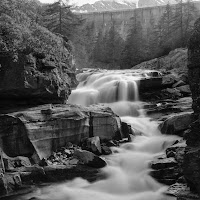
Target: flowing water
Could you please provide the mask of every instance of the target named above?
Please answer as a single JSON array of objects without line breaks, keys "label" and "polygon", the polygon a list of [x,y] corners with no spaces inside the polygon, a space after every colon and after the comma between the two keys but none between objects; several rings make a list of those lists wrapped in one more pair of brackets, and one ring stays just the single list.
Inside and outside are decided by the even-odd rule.
[{"label": "flowing water", "polygon": [[152,159],[160,154],[177,139],[175,136],[162,136],[157,128],[157,124],[146,117],[142,108],[142,102],[139,102],[139,97],[138,90],[140,79],[151,76],[155,72],[149,71],[134,71],[116,71],[88,72],[83,73],[78,76],[80,83],[76,90],[73,91],[69,99],[70,104],[71,103],[87,106],[91,104],[103,103],[111,107],[121,118],[121,120],[131,124],[132,130],[137,134],[133,138],[133,142],[124,144],[119,148],[113,148],[114,154],[108,157],[107,156],[108,166],[101,171],[107,176],[104,180],[100,180],[90,184],[88,181],[78,178],[72,181],[63,184],[53,185],[39,190],[32,195],[38,197],[43,200],[168,200],[174,198],[164,195],[166,187],[156,182],[149,174],[150,171],[149,164]]}]

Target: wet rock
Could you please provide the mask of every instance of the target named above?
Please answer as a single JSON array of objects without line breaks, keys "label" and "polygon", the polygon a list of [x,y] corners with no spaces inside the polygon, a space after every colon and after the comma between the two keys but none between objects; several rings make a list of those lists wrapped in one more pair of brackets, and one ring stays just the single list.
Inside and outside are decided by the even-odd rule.
[{"label": "wet rock", "polygon": [[[0,116],[0,137],[2,141],[2,149],[8,156],[13,157],[21,155],[24,156],[32,157],[37,164],[41,159],[49,157],[53,152],[62,147],[64,147],[71,142],[75,144],[80,143],[81,139],[87,137],[98,137],[109,140],[116,137],[122,139],[121,128],[121,122],[118,116],[114,114],[110,108],[103,106],[82,107],[74,105],[67,104],[65,105],[55,105],[53,106],[47,105],[35,107],[14,113],[5,114]],[[41,110],[48,110],[51,106],[51,113],[42,113]],[[5,127],[7,127],[7,131],[5,131]]]},{"label": "wet rock", "polygon": [[150,163],[151,169],[155,170],[150,173],[158,182],[169,185],[174,184],[179,176],[180,176],[180,172],[179,167],[177,161],[173,158],[160,158],[155,160]]},{"label": "wet rock", "polygon": [[177,198],[177,200],[195,200],[199,199],[199,196],[196,194],[190,191],[189,187],[187,187],[187,184],[178,183],[174,183],[176,184],[171,185],[167,191],[166,194],[171,195]]},{"label": "wet rock", "polygon": [[154,177],[158,182],[169,185],[174,184],[179,176],[180,172],[179,174],[179,168],[177,167],[171,167],[167,168],[163,168],[155,170],[150,173],[152,177]]},{"label": "wet rock", "polygon": [[[181,142],[177,144],[171,146],[166,149],[166,153],[167,157],[171,157],[175,158],[175,159],[178,163],[181,169],[182,169],[182,166],[184,158],[185,151],[186,145],[185,141]],[[172,153],[173,151],[173,155]]]},{"label": "wet rock", "polygon": [[149,90],[152,90],[157,89],[162,87],[162,77],[154,77],[149,78],[145,78],[140,80],[140,88],[139,86],[140,92],[141,92]]},{"label": "wet rock", "polygon": [[156,170],[159,169],[168,168],[173,167],[178,165],[177,161],[173,158],[164,158],[166,159],[161,159],[153,161],[152,161],[150,165],[151,165],[151,168]]},{"label": "wet rock", "polygon": [[183,131],[186,130],[192,122],[193,120],[193,116],[191,112],[187,112],[185,113],[176,114],[176,115],[170,117],[162,123],[159,126],[159,128],[163,134],[167,134],[172,135],[170,134],[176,135],[180,135],[182,130]]},{"label": "wet rock", "polygon": [[97,156],[91,152],[84,150],[76,150],[74,153],[74,157],[78,159],[81,163],[86,165],[90,167],[99,168],[105,167],[106,166],[106,162],[101,158]]},{"label": "wet rock", "polygon": [[94,153],[98,155],[101,155],[102,153],[101,145],[100,143],[100,139],[97,135],[96,137],[87,138],[85,142],[85,147],[84,147],[85,149]]},{"label": "wet rock", "polygon": [[4,174],[4,175],[0,177],[0,195],[4,195],[9,193],[18,188],[22,185],[21,179],[19,173],[8,173]]},{"label": "wet rock", "polygon": [[124,122],[122,122],[121,125],[121,127],[124,139],[125,138],[129,138],[130,136],[128,135],[132,134],[132,132],[131,125],[128,124]]},{"label": "wet rock", "polygon": [[102,154],[104,155],[108,155],[112,154],[112,151],[108,146],[104,145],[103,145],[101,146],[102,150]]}]

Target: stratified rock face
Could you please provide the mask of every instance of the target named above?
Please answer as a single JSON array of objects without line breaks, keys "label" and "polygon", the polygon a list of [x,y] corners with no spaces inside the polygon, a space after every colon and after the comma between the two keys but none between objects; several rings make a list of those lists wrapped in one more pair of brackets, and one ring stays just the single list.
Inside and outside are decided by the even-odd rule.
[{"label": "stratified rock face", "polygon": [[48,55],[37,53],[28,54],[28,55],[23,54],[19,54],[18,59],[14,60],[7,56],[0,58],[0,103],[6,102],[9,100],[15,101],[17,100],[24,101],[28,101],[28,103],[49,103],[51,102],[62,103],[67,99],[71,92],[70,88],[76,80],[73,67],[71,55],[66,48],[65,52],[66,56],[64,60],[63,60],[52,55]]},{"label": "stratified rock face", "polygon": [[195,27],[192,35],[189,41],[188,50],[188,77],[193,99],[193,109],[196,117],[196,121],[191,124],[191,126],[190,130],[187,134],[186,137],[187,141],[187,145],[188,145],[185,152],[184,165],[184,174],[188,182],[191,189],[199,193],[200,195],[200,121],[199,117],[200,113],[200,52],[200,19],[198,19],[195,23]]},{"label": "stratified rock face", "polygon": [[11,113],[0,116],[0,141],[3,150],[7,155],[12,157],[19,156],[23,156],[32,157],[37,163],[40,159],[49,157],[53,151],[66,146],[69,141],[76,144],[80,142],[82,138],[89,137],[98,136],[102,139],[111,139],[117,137],[121,138],[121,123],[119,117],[114,114],[111,109],[103,106],[80,107],[73,105],[56,105],[52,107],[50,104],[33,108],[21,112]]}]

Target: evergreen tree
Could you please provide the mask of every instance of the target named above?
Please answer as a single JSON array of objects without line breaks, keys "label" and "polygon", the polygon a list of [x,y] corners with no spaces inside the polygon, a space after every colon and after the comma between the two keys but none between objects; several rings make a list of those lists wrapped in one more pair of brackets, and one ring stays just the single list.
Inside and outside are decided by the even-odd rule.
[{"label": "evergreen tree", "polygon": [[132,26],[129,31],[128,35],[125,42],[125,46],[122,53],[122,57],[120,66],[122,69],[126,68],[130,68],[137,64],[138,64],[143,61],[144,57],[144,45],[145,43],[142,32],[142,27],[140,22],[137,17],[136,12],[135,15],[132,19]]},{"label": "evergreen tree", "polygon": [[151,59],[155,57],[157,53],[158,49],[159,39],[159,32],[158,27],[155,22],[154,16],[151,13],[149,24],[149,26],[147,30],[147,55],[148,59]]},{"label": "evergreen tree", "polygon": [[55,33],[59,33],[61,35],[69,37],[71,39],[73,36],[77,27],[81,25],[82,21],[79,17],[71,12],[70,8],[71,7],[67,5],[61,0],[47,6],[43,15],[44,18],[43,25],[49,29],[51,31]]},{"label": "evergreen tree", "polygon": [[173,12],[171,7],[170,4],[167,4],[165,10],[165,11],[162,16],[157,27],[158,31],[159,44],[159,48],[164,51],[164,53],[171,50],[172,42],[172,26]]}]

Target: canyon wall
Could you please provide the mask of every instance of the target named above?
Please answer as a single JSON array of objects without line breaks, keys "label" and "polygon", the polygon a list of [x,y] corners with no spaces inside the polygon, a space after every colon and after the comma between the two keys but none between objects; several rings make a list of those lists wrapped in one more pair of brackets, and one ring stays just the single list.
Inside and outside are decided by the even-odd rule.
[{"label": "canyon wall", "polygon": [[[105,30],[104,31],[108,30],[113,22],[115,23],[115,26],[123,38],[125,38],[127,34],[129,28],[131,24],[131,20],[129,20],[133,17],[137,17],[137,21],[138,19],[140,21],[143,28],[144,34],[148,32],[147,31],[148,27],[150,27],[150,20],[152,16],[155,21],[155,23],[158,22],[165,11],[166,6],[155,6],[157,7],[152,7],[140,8],[133,10],[114,11],[112,12],[98,12],[79,14],[81,18],[86,20],[86,22],[91,23],[95,22],[94,23],[96,30],[97,31],[101,29]],[[193,4],[197,11],[196,14],[195,18],[197,18],[199,13],[200,13],[200,2],[194,2]],[[186,8],[188,4],[183,4],[183,13]],[[174,9],[177,5],[173,5]]]}]

